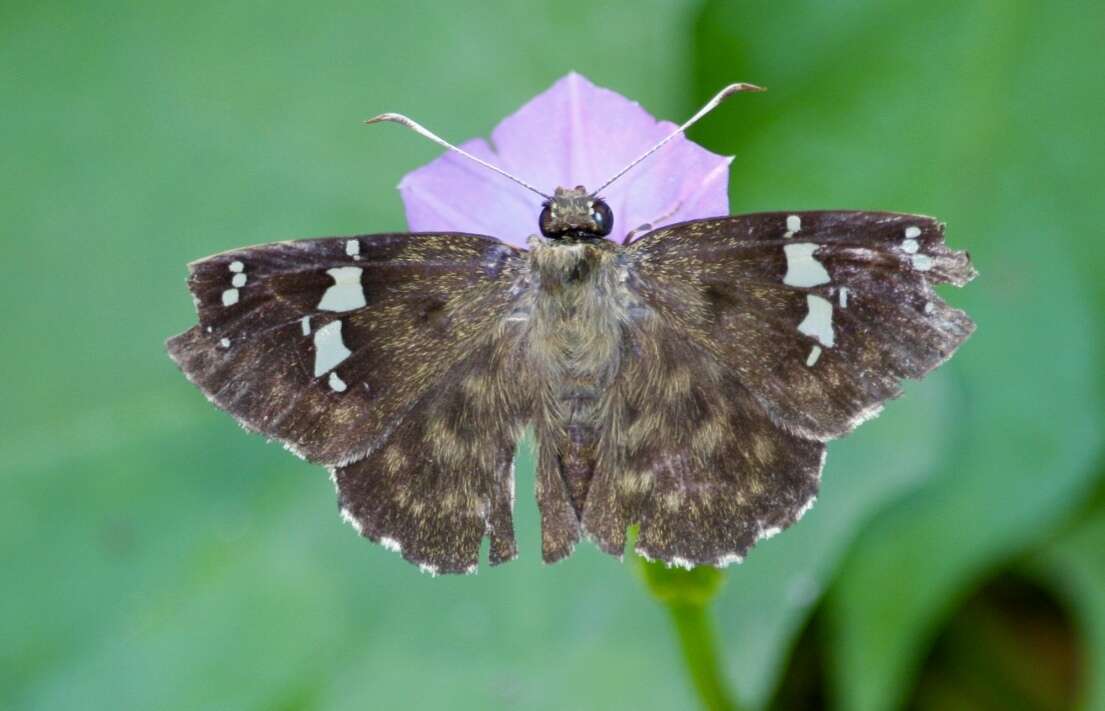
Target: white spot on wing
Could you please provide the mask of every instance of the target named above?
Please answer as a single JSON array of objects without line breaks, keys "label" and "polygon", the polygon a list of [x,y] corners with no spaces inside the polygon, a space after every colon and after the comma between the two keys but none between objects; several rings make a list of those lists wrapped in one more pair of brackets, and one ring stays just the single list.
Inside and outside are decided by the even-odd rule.
[{"label": "white spot on wing", "polygon": [[842,308],[847,308],[849,289],[846,287],[841,287],[839,294],[839,303]]},{"label": "white spot on wing", "polygon": [[359,267],[337,267],[326,271],[332,277],[335,283],[327,289],[318,305],[319,310],[339,312],[349,311],[366,305],[364,291],[360,281],[363,270]]},{"label": "white spot on wing", "polygon": [[242,273],[237,273],[233,275],[231,282],[233,287],[243,287],[247,282],[247,278],[246,274]]},{"label": "white spot on wing", "polygon": [[784,284],[791,286],[808,287],[829,283],[831,278],[823,266],[813,255],[818,245],[811,243],[797,243],[784,245],[784,250],[787,262],[787,270],[783,280]]},{"label": "white spot on wing", "polygon": [[360,242],[356,239],[346,240],[345,249],[347,255],[356,259],[360,259]]},{"label": "white spot on wing", "polygon": [[834,346],[834,335],[832,325],[832,306],[830,302],[822,297],[807,293],[808,314],[798,327],[799,332],[817,339],[824,346],[830,348]]},{"label": "white spot on wing", "polygon": [[235,260],[228,265],[229,271],[239,273],[244,270],[244,263],[238,260]]},{"label": "white spot on wing", "polygon": [[318,377],[335,367],[351,355],[351,351],[345,346],[341,336],[342,322],[338,320],[330,323],[317,330],[314,335],[314,344],[316,351],[315,355],[314,376]]},{"label": "white spot on wing", "polygon": [[936,308],[932,302],[926,302],[924,306],[924,313],[928,314],[932,314]]},{"label": "white spot on wing", "polygon": [[807,358],[806,363],[807,366],[810,367],[814,366],[818,360],[822,352],[821,346],[814,345],[811,350]]},{"label": "white spot on wing", "polygon": [[920,271],[927,271],[931,269],[933,265],[933,261],[932,258],[924,254],[914,254],[912,257],[912,264],[914,268]]},{"label": "white spot on wing", "polygon": [[329,375],[328,382],[331,389],[337,392],[342,392],[347,389],[347,385],[338,375],[336,371],[331,371]]},{"label": "white spot on wing", "polygon": [[227,307],[238,303],[239,299],[239,293],[237,288],[230,288],[232,289],[227,289],[222,292],[222,303],[224,307]]},{"label": "white spot on wing", "polygon": [[301,327],[302,335],[306,336],[310,335],[311,331],[310,316],[304,316],[301,320]]},{"label": "white spot on wing", "polygon": [[801,230],[801,218],[797,215],[789,215],[786,219],[786,231],[784,234],[784,238],[791,238],[793,235]]},{"label": "white spot on wing", "polygon": [[916,254],[920,248],[917,238],[921,235],[921,229],[916,226],[908,226],[904,232],[904,239],[900,247],[908,254]]},{"label": "white spot on wing", "polygon": [[225,348],[229,348],[230,344],[231,343],[229,339],[224,337],[220,339],[220,344],[225,350]]}]

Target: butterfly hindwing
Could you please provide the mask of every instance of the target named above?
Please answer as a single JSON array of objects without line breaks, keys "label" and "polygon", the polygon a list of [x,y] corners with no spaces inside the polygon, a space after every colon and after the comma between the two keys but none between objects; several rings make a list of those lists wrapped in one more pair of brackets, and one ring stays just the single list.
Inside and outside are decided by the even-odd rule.
[{"label": "butterfly hindwing", "polygon": [[434,574],[472,572],[477,568],[481,539],[490,537],[489,561],[494,565],[516,557],[512,520],[514,493],[513,455],[528,414],[528,398],[521,394],[525,380],[517,378],[518,342],[508,336],[485,339],[418,402],[416,407],[397,426],[386,443],[363,459],[333,470],[342,516],[355,526],[361,534],[401,553],[406,559]]},{"label": "butterfly hindwing", "polygon": [[168,342],[169,352],[187,376],[218,406],[232,414],[244,427],[281,441],[306,458],[332,467],[343,513],[367,536],[403,550],[406,558],[433,569],[454,572],[470,569],[483,535],[492,537],[492,561],[513,557],[511,462],[516,438],[527,416],[521,381],[505,377],[515,343],[507,316],[520,290],[522,253],[491,238],[459,234],[385,234],[286,242],[232,251],[193,263],[189,283],[199,310],[200,324]]},{"label": "butterfly hindwing", "polygon": [[675,565],[725,565],[740,559],[756,541],[794,523],[811,505],[818,490],[825,445],[779,428],[729,368],[662,319],[652,315],[640,319],[626,332],[621,367],[608,396],[605,427],[618,433],[596,466],[582,520],[583,528],[607,553],[622,554],[627,524],[641,525],[635,549],[643,555]]}]

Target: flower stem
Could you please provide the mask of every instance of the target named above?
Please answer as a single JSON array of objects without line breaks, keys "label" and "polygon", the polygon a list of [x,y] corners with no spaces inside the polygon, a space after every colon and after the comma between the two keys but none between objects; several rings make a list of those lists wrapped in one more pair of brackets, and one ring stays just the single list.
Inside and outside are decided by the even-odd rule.
[{"label": "flower stem", "polygon": [[721,676],[720,665],[715,637],[707,607],[703,605],[670,602],[667,606],[675,625],[686,666],[703,708],[712,711],[738,711],[730,695]]},{"label": "flower stem", "polygon": [[[724,574],[718,569],[708,566],[701,566],[688,570],[667,567],[662,563],[648,561],[635,555],[636,567],[652,596],[668,609],[675,627],[684,661],[693,687],[703,708],[709,711],[738,711],[739,707],[725,684],[709,605],[722,585]],[[631,540],[635,540],[637,531],[631,530]]]}]

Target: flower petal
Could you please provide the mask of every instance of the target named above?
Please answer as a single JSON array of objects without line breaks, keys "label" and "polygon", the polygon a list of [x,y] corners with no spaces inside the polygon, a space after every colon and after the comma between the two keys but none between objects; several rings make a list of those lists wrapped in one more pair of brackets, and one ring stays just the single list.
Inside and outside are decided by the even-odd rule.
[{"label": "flower petal", "polygon": [[[461,147],[551,194],[555,188],[583,185],[593,190],[677,127],[669,122],[658,122],[639,105],[614,92],[596,86],[580,75],[571,72],[503,121],[492,132],[493,147],[478,138]],[[535,232],[543,199],[510,181],[455,154],[448,153],[405,176],[400,185],[410,227],[414,231],[450,230],[488,234],[522,247],[527,236]],[[602,192],[615,217],[615,228],[609,238],[620,241],[627,232],[648,223],[654,227],[690,219],[728,214],[728,165],[731,159],[707,151],[680,135]]]}]

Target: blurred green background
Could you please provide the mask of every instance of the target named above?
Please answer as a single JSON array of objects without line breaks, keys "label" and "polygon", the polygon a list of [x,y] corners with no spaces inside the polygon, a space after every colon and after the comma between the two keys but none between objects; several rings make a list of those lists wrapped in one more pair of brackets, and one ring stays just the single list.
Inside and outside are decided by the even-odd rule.
[{"label": "blurred green background", "polygon": [[667,618],[631,570],[586,545],[554,568],[541,565],[530,464],[519,467],[518,561],[465,578],[431,579],[341,524],[326,474],[243,432],[186,383],[164,353],[162,341],[195,321],[184,281],[186,261],[232,247],[287,238],[403,229],[398,178],[439,153],[435,146],[397,129],[361,127],[359,120],[385,110],[405,111],[456,141],[480,135],[571,68],[640,102],[656,116],[680,120],[727,81],[753,80],[771,91],[732,100],[691,131],[711,151],[734,154],[731,211],[847,207],[921,212],[944,218],[952,246],[970,249],[982,276],[948,298],[971,312],[980,327],[955,359],[855,434],[831,446],[820,503],[797,527],[759,546],[744,565],[730,569],[714,609],[726,682],[750,708],[927,709],[1105,708],[1105,489],[1102,452],[1105,259],[1103,4],[1086,2],[676,2],[653,0],[445,3],[7,2],[0,5],[0,184],[4,238],[0,517],[0,707],[21,709],[686,708],[696,705]]}]

